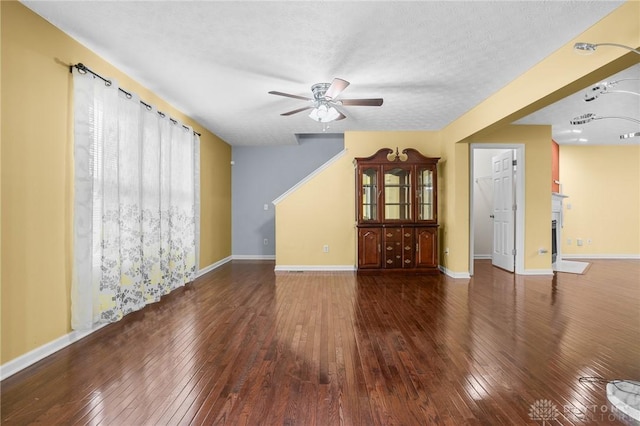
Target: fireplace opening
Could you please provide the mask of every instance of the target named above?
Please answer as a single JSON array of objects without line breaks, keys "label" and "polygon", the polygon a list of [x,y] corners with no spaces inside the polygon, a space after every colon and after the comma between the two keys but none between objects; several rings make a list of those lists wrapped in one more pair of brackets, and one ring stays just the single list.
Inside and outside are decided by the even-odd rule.
[{"label": "fireplace opening", "polygon": [[551,225],[551,243],[552,259],[552,263],[556,263],[557,253],[557,222],[556,220],[552,220]]}]

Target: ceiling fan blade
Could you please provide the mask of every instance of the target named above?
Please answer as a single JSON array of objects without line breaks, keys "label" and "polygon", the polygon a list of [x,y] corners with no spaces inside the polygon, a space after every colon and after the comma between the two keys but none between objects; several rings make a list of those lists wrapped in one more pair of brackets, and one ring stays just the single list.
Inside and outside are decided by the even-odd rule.
[{"label": "ceiling fan blade", "polygon": [[282,116],[287,116],[295,114],[313,108],[313,106],[306,106],[308,107],[304,107],[300,108],[290,111],[280,114]]},{"label": "ceiling fan blade", "polygon": [[340,102],[345,106],[380,106],[384,103],[382,98],[373,98],[371,99],[341,99]]},{"label": "ceiling fan blade", "polygon": [[334,78],[331,84],[327,90],[325,94],[325,98],[331,99],[335,99],[342,91],[348,87],[350,83],[348,81],[338,78]]},{"label": "ceiling fan blade", "polygon": [[337,121],[345,119],[347,117],[344,114],[340,113],[339,117],[334,120],[335,121]]},{"label": "ceiling fan blade", "polygon": [[270,94],[287,97],[297,99],[305,100],[309,100],[309,101],[313,100],[312,98],[296,95],[286,93],[277,91],[269,91],[268,93]]}]

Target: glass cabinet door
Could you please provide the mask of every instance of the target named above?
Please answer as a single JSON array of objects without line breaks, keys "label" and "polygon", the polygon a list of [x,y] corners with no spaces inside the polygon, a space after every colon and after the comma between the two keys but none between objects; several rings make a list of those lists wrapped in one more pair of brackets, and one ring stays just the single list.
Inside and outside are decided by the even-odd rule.
[{"label": "glass cabinet door", "polygon": [[396,167],[384,170],[384,220],[412,220],[411,186],[411,174],[409,169]]},{"label": "glass cabinet door", "polygon": [[378,185],[377,181],[378,173],[378,168],[366,168],[362,170],[361,179],[361,220],[366,221],[378,221]]},{"label": "glass cabinet door", "polygon": [[417,186],[418,220],[422,220],[427,221],[435,219],[434,187],[434,171],[431,169],[418,169]]}]

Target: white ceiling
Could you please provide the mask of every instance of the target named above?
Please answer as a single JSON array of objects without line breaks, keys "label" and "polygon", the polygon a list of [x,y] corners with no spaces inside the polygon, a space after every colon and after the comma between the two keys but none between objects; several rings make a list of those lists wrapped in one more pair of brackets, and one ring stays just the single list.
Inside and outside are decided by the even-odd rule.
[{"label": "white ceiling", "polygon": [[[240,1],[161,1],[141,2],[121,1],[103,2],[23,1],[24,4],[232,145],[268,145],[296,143],[295,135],[322,132],[322,125],[309,119],[304,112],[284,118],[278,114],[306,105],[305,101],[269,95],[270,89],[310,97],[310,85],[340,77],[352,83],[341,95],[345,98],[383,97],[382,107],[346,106],[347,119],[331,123],[328,133],[355,130],[437,130],[443,128],[618,7],[622,1],[534,1],[530,2],[478,1],[457,2],[441,1],[406,2]],[[527,120],[558,120],[561,111]],[[588,105],[574,113],[596,112]],[[616,94],[594,101],[602,103]]]},{"label": "white ceiling", "polygon": [[[553,139],[559,144],[596,144],[600,145],[621,144],[640,144],[640,137],[622,140],[619,135],[640,131],[640,124],[625,119],[604,117],[625,117],[640,120],[640,63],[612,76],[603,82],[611,84],[605,93],[590,101],[585,100],[587,93],[591,98],[595,92],[591,88],[597,85],[590,86],[568,97],[517,121],[516,124],[552,124]],[[582,125],[571,125],[569,121],[588,113],[592,113],[601,118]]]}]

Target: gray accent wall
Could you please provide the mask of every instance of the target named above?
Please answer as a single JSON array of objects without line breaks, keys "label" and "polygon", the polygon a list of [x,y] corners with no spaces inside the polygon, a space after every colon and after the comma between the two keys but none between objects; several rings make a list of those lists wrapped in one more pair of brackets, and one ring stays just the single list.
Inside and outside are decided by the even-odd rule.
[{"label": "gray accent wall", "polygon": [[232,256],[251,258],[273,258],[275,254],[275,214],[273,201],[334,156],[344,149],[344,134],[322,134],[318,135],[298,135],[298,145],[268,146],[232,146]]}]

